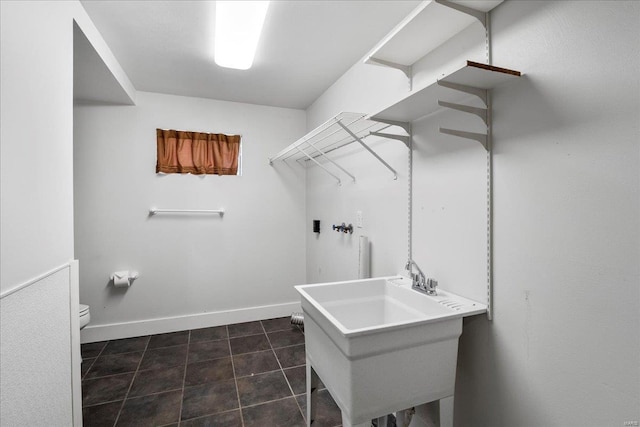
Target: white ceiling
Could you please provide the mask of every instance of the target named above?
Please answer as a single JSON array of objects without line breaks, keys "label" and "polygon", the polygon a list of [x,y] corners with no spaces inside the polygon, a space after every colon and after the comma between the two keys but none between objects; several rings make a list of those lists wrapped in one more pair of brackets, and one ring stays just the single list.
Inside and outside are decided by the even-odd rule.
[{"label": "white ceiling", "polygon": [[218,67],[213,60],[213,34],[214,12],[213,1],[111,1],[83,0],[82,4],[137,90],[302,109],[306,108],[354,64],[365,56],[370,49],[413,9],[418,5],[421,1],[365,1],[272,1],[267,16],[254,64],[250,70],[235,70]]}]

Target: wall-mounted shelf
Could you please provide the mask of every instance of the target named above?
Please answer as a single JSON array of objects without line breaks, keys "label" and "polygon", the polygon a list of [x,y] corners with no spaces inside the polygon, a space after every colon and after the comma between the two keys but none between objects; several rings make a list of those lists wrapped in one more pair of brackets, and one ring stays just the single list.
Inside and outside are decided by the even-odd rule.
[{"label": "wall-mounted shelf", "polygon": [[366,59],[365,63],[392,67],[402,70],[410,80],[412,76],[411,66],[419,60],[433,50],[478,20],[487,28],[486,14],[500,4],[503,0],[484,0],[462,1],[434,0],[423,2],[384,38],[377,44]]},{"label": "wall-mounted shelf", "polygon": [[466,97],[465,93],[458,90],[452,91],[452,86],[461,85],[482,90],[488,90],[520,76],[521,72],[469,61],[465,65],[452,73],[444,76],[437,81],[420,89],[413,91],[392,105],[370,116],[371,120],[392,120],[404,122],[411,122],[445,108],[438,102],[445,99],[450,102],[459,102]]},{"label": "wall-mounted shelf", "polygon": [[[371,136],[376,136],[401,140],[408,146],[410,142],[410,127],[405,123],[398,123],[380,120],[374,120],[368,119],[366,114],[344,112],[335,116],[285,148],[269,159],[270,164],[276,161],[299,161],[311,162],[320,167],[341,184],[341,177],[327,166],[331,165],[355,181],[355,177],[328,155],[329,153],[352,143],[357,142],[394,174],[394,179],[397,178],[397,172],[362,140]],[[383,132],[392,127],[400,127],[406,131],[406,135]]]}]

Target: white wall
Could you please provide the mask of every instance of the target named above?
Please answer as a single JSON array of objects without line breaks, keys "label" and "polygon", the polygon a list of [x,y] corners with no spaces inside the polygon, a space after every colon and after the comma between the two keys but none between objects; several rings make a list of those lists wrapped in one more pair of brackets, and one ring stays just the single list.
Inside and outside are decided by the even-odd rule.
[{"label": "white wall", "polygon": [[73,39],[73,17],[80,5],[75,2],[0,2],[0,198],[0,289],[2,293],[0,331],[0,379],[0,422],[4,425],[72,425],[71,340],[70,280],[67,269],[40,281],[31,280],[46,272],[66,264],[73,256],[72,113]]},{"label": "white wall", "polygon": [[68,426],[72,424],[71,378],[72,374],[69,320],[70,295],[69,284],[69,268],[67,267],[26,287],[22,290],[0,299],[0,320],[2,327],[0,338],[0,358],[2,362],[0,380],[2,418],[0,422],[3,426],[47,426],[51,425]]},{"label": "white wall", "polygon": [[2,115],[0,168],[1,222],[2,231],[0,269],[0,289],[4,291],[45,271],[69,261],[73,255],[72,116],[72,80],[73,70],[72,7],[68,5],[57,5],[44,2],[2,2],[1,111]]},{"label": "white wall", "polygon": [[466,323],[461,342],[456,418],[458,425],[586,426],[621,425],[627,420],[640,420],[640,319],[636,304],[640,301],[639,168],[640,67],[639,2],[506,2],[493,16],[495,64],[507,63],[527,75],[518,83],[494,92],[495,232],[495,320],[490,323],[481,318]]},{"label": "white wall", "polygon": [[[356,144],[332,154],[339,163],[357,177],[355,184],[346,177],[340,187],[318,167],[310,166],[307,176],[307,220],[309,228],[312,219],[319,219],[327,225],[315,239],[307,239],[307,279],[311,282],[351,279],[358,277],[358,235],[367,235],[371,241],[372,275],[392,275],[402,272],[408,257],[408,150],[400,141],[372,138],[365,139],[400,174],[395,182],[383,165]],[[455,126],[461,122],[441,113],[438,117],[413,123],[414,168],[413,258],[428,275],[442,281],[448,289],[482,301],[486,298],[486,154],[480,145],[438,134],[438,124]],[[341,111],[375,113],[407,94],[411,86],[405,75],[397,70],[358,62],[308,108],[309,130]],[[430,83],[443,73],[457,69],[468,59],[484,61],[483,27],[475,23],[459,36],[434,51],[414,65],[413,87],[418,88]],[[355,223],[357,210],[363,211],[364,227],[356,230],[353,236],[338,236],[330,230],[333,223],[350,222]],[[451,257],[452,252],[464,259],[466,268],[461,270]],[[448,183],[447,191],[442,191],[442,181]],[[478,131],[473,123],[467,130]]]},{"label": "white wall", "polygon": [[[292,286],[305,281],[304,174],[302,170],[269,166],[268,158],[305,132],[305,115],[303,111],[193,98],[138,92],[136,106],[95,106],[79,105],[75,107],[75,171],[76,255],[80,262],[80,301],[91,306],[92,323],[83,331],[83,341],[207,326],[291,313],[298,304],[298,298]],[[242,134],[242,176],[159,175],[155,173],[156,151],[156,128]],[[225,209],[225,216],[161,215],[148,217],[151,206],[180,209]],[[140,276],[128,290],[115,289],[109,283],[109,275],[116,270],[138,270]]]},{"label": "white wall", "polygon": [[[639,134],[639,46],[637,27],[640,11],[638,2],[565,2],[507,1],[493,12],[493,64],[525,72],[525,78],[494,90],[494,239],[494,321],[482,316],[466,320],[459,350],[455,426],[617,425],[640,419],[640,335],[638,331],[640,219]],[[435,126],[461,122],[456,112],[439,115],[414,123],[414,256],[430,275],[443,279],[449,289],[475,292],[484,285],[486,270],[482,244],[485,222],[484,152],[474,143],[436,134]],[[339,110],[358,108],[360,112],[373,112],[404,92],[393,71],[382,76],[358,63],[308,110],[310,126],[315,126]],[[351,193],[319,184],[322,172],[313,167],[308,171],[307,214],[310,222],[315,206],[332,202],[331,220],[355,215],[354,205],[385,206],[384,200],[396,193],[386,188],[372,194],[355,189]],[[344,242],[332,242],[332,256],[313,247],[321,243],[308,238],[308,277],[315,280],[355,274],[349,263],[358,256],[345,257]],[[428,80],[439,66],[446,72],[457,59],[439,50],[417,64],[417,85]],[[373,269],[384,274],[404,260],[407,245],[386,235],[388,260],[373,259]],[[377,222],[389,227],[404,223],[405,205],[385,210]],[[479,52],[473,44],[452,42],[473,59]],[[348,159],[356,169],[369,160],[362,151]],[[382,236],[382,229],[368,230],[370,237]],[[320,264],[324,278],[313,274]],[[425,425],[418,417],[412,425]]]},{"label": "white wall", "polygon": [[[317,166],[311,165],[307,170],[306,212],[307,218],[307,234],[311,234],[313,218],[321,220],[321,233],[307,238],[307,279],[309,283],[353,279],[358,277],[358,244],[360,235],[368,236],[371,246],[371,273],[375,276],[395,274],[402,269],[407,257],[407,249],[398,252],[397,248],[407,248],[407,211],[408,189],[407,185],[408,151],[402,142],[371,137],[364,141],[398,172],[398,179],[394,180],[391,172],[356,143],[330,154],[334,160],[356,177],[356,183],[340,172],[343,184],[339,187],[334,179]],[[385,68],[357,63],[321,96],[307,111],[308,131],[341,112],[367,113],[377,110],[390,103],[398,93],[408,90],[409,84],[400,72],[396,73]],[[356,211],[361,211],[363,216],[363,228],[355,228],[352,235],[332,231],[332,224],[351,223],[356,227]]]}]

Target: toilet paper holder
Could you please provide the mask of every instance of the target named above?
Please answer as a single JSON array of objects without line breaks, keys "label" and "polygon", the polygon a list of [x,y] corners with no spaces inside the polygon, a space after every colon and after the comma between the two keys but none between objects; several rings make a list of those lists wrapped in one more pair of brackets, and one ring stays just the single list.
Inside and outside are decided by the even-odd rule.
[{"label": "toilet paper holder", "polygon": [[139,277],[139,273],[136,271],[130,271],[126,270],[124,271],[117,271],[111,274],[110,279],[113,283],[114,287],[130,287],[133,281]]}]

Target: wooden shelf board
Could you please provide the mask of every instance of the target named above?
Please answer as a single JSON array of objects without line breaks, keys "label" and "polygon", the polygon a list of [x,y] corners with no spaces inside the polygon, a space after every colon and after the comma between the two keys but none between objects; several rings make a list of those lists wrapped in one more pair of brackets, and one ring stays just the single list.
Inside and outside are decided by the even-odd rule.
[{"label": "wooden shelf board", "polygon": [[[432,84],[414,91],[399,101],[377,113],[370,115],[372,119],[394,120],[405,122],[410,122],[433,113],[443,108],[438,105],[438,100],[458,102],[469,95],[443,87],[434,82]],[[520,72],[503,68],[467,61],[466,65],[451,74],[441,77],[441,81],[456,83],[483,89],[490,89],[505,82],[520,76]]]}]

